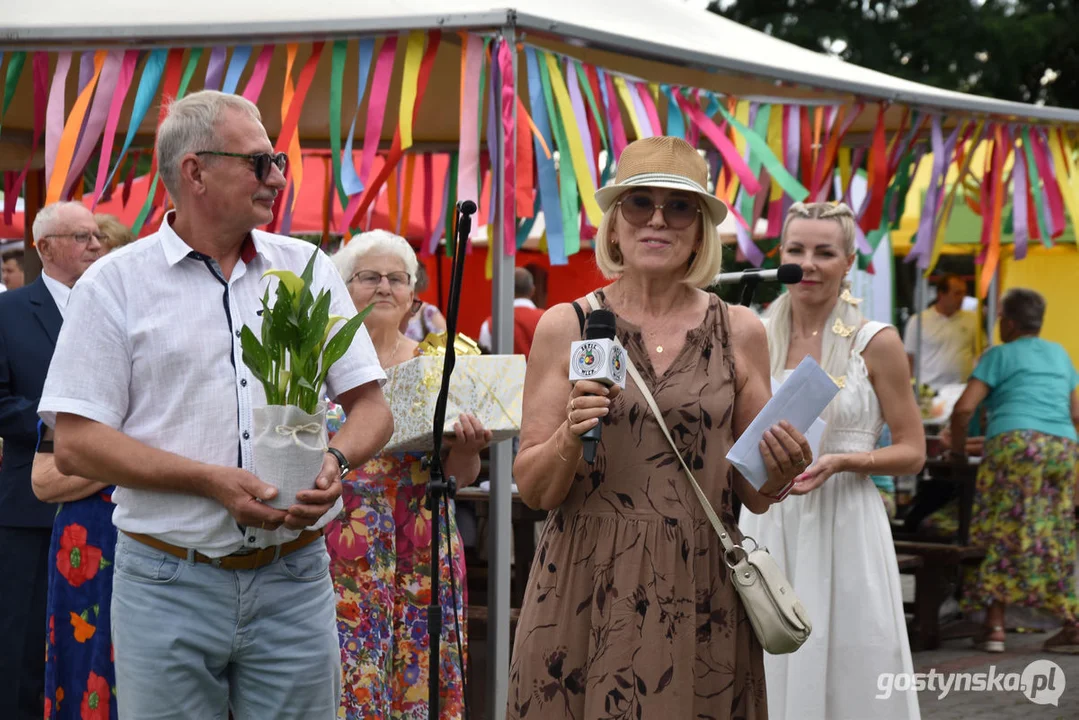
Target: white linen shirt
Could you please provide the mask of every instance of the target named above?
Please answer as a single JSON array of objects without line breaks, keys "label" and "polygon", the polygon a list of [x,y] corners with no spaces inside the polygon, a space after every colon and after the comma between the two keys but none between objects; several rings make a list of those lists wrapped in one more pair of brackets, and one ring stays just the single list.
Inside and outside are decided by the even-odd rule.
[{"label": "white linen shirt", "polygon": [[[299,275],[314,251],[319,253],[313,271],[313,292],[328,288],[332,294],[330,314],[352,318],[357,313],[344,283],[328,257],[307,242],[254,230],[226,286],[203,260],[188,255],[192,250],[171,228],[171,211],[157,232],[98,260],[87,270],[73,290],[39,406],[39,415],[52,427],[57,413],[70,413],[98,421],[152,447],[205,463],[243,468],[253,472],[252,407],[266,404],[264,389],[242,362],[240,330],[246,324],[260,338],[262,294],[268,286],[272,305],[277,277],[262,278],[269,269],[289,269]],[[117,486],[113,496],[113,522],[120,530],[143,534],[214,557],[280,544],[296,537],[300,533],[283,527],[275,531],[241,528],[223,505],[208,497]],[[326,390],[331,398],[372,381],[386,382],[367,330],[361,326],[346,354],[329,371]],[[341,510],[341,500],[311,528],[322,528]]]}]

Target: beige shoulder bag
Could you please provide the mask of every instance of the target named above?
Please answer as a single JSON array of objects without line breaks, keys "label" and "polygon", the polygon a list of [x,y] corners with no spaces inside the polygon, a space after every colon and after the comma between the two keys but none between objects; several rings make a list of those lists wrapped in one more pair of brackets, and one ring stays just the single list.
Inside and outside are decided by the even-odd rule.
[{"label": "beige shoulder bag", "polygon": [[[764,650],[775,655],[795,652],[808,638],[812,629],[809,617],[784,575],[766,548],[759,547],[753,538],[745,536],[741,542],[752,541],[753,550],[733,544],[729,535],[677,448],[655,401],[632,361],[627,355],[627,371],[640,390],[659,426],[668,440],[724,549],[723,558],[757,637]],[[587,297],[593,309],[601,307],[593,292]]]}]

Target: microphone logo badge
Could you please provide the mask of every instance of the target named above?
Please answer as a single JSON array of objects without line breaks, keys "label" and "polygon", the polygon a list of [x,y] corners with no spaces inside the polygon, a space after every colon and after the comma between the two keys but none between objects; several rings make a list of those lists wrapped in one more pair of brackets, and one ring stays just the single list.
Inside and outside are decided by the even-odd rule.
[{"label": "microphone logo badge", "polygon": [[578,377],[589,378],[594,376],[604,368],[605,355],[603,347],[599,343],[591,341],[586,341],[581,343],[574,353],[572,360],[573,367]]},{"label": "microphone logo badge", "polygon": [[625,381],[626,365],[624,358],[624,351],[619,344],[615,344],[612,348],[610,366],[612,380],[617,384],[624,385]]}]

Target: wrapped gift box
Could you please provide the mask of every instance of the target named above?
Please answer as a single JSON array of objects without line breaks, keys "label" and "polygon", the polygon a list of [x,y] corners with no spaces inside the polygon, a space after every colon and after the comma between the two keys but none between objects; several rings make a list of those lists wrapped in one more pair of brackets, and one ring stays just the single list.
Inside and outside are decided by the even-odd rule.
[{"label": "wrapped gift box", "polygon": [[[470,413],[479,419],[485,427],[493,432],[493,442],[510,439],[519,435],[522,413],[522,400],[526,363],[524,355],[458,355],[452,375],[445,419],[446,434],[453,434],[453,424],[461,413]],[[391,407],[395,425],[393,436],[385,448],[385,452],[424,452],[433,449],[432,433],[436,401],[441,386],[444,360],[443,355],[421,355],[388,369],[384,393]]]}]

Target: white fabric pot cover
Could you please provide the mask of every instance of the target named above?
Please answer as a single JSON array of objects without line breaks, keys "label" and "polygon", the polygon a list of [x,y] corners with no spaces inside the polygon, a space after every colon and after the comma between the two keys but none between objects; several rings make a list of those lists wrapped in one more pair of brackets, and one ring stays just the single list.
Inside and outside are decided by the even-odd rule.
[{"label": "white fabric pot cover", "polygon": [[327,404],[319,403],[315,414],[308,414],[295,405],[274,405],[254,408],[253,413],[255,473],[260,480],[276,487],[279,493],[265,504],[275,508],[285,510],[296,502],[297,492],[314,488],[317,477],[321,470],[328,445],[326,421]]}]

